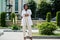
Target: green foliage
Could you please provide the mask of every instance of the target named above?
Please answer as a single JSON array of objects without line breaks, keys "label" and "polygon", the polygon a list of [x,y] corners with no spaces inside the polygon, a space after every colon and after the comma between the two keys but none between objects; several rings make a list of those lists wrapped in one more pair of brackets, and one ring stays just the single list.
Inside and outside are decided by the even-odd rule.
[{"label": "green foliage", "polygon": [[11,20],[12,22],[14,17],[15,20],[15,13],[11,13]]},{"label": "green foliage", "polygon": [[13,24],[11,29],[14,30],[18,30],[22,29],[22,26],[19,26],[15,24]]},{"label": "green foliage", "polygon": [[1,15],[1,25],[2,27],[6,27],[6,19],[5,21],[6,17],[6,12],[2,12]]},{"label": "green foliage", "polygon": [[39,16],[40,17],[44,19],[46,18],[46,16],[47,12],[51,12],[51,5],[43,1],[42,0],[41,4],[39,4],[38,12]]},{"label": "green foliage", "polygon": [[31,26],[33,27],[31,28],[38,28],[36,27],[37,25],[36,24]]},{"label": "green foliage", "polygon": [[46,17],[46,21],[49,22],[51,21],[51,14],[52,13],[48,12]]},{"label": "green foliage", "polygon": [[[43,1],[39,4],[37,13],[39,18],[41,18],[45,19],[46,17],[47,12],[51,12],[51,14],[52,16],[50,17],[54,18],[56,15],[56,11],[55,7],[56,7],[55,3],[53,1],[55,0],[51,1],[51,3],[46,3],[48,2]],[[58,6],[57,5],[57,7],[58,7]]]},{"label": "green foliage", "polygon": [[18,30],[18,26],[16,25],[12,25],[12,30]]},{"label": "green foliage", "polygon": [[54,3],[56,12],[59,11],[60,11],[60,0],[54,0]]},{"label": "green foliage", "polygon": [[49,35],[55,34],[52,32],[55,31],[57,28],[55,24],[48,22],[44,22],[46,23],[41,23],[43,24],[38,25],[39,31],[40,34]]},{"label": "green foliage", "polygon": [[57,26],[60,26],[60,12],[59,10],[56,14],[56,16]]},{"label": "green foliage", "polygon": [[0,14],[0,27],[1,25],[1,12]]},{"label": "green foliage", "polygon": [[31,0],[28,4],[29,4],[29,8],[31,9],[32,13],[32,18],[35,18],[35,13],[37,12],[35,12],[37,7],[35,1]]}]

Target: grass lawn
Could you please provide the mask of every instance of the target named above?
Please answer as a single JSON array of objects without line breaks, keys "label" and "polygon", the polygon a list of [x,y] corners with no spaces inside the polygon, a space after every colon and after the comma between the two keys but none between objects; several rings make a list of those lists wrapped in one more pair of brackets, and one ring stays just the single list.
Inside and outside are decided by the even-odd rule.
[{"label": "grass lawn", "polygon": [[36,36],[60,36],[60,33],[52,35],[43,35],[38,33],[34,33],[31,35]]}]

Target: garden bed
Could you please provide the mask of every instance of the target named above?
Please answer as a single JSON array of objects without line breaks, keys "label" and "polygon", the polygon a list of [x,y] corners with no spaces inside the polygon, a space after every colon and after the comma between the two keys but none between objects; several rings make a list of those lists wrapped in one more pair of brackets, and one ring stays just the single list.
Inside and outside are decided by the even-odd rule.
[{"label": "garden bed", "polygon": [[38,33],[34,33],[31,35],[36,36],[60,36],[60,33],[57,33],[53,35],[43,35]]},{"label": "garden bed", "polygon": [[[34,33],[32,34],[34,39],[60,39],[60,34],[59,33],[52,35],[42,35],[38,33]],[[27,38],[28,38],[28,37],[27,36]]]}]

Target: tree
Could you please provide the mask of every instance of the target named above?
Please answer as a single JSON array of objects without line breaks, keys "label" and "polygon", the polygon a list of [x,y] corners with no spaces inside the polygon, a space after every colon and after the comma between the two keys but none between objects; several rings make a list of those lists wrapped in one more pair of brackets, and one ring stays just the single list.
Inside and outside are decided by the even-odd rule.
[{"label": "tree", "polygon": [[56,10],[55,6],[56,8],[55,4],[55,0],[51,0],[52,12],[51,10],[52,16],[52,17],[56,17]]},{"label": "tree", "polygon": [[60,11],[60,0],[56,0],[54,1],[56,12],[59,11]]},{"label": "tree", "polygon": [[56,16],[56,12],[59,11],[60,11],[60,0],[50,0],[53,1],[52,8],[53,10],[52,11],[53,15],[51,16]]},{"label": "tree", "polygon": [[31,9],[32,13],[32,18],[35,18],[36,8],[37,8],[36,5],[35,1],[31,0],[28,4],[29,4],[29,8]]},{"label": "tree", "polygon": [[39,9],[38,10],[40,15],[39,16],[44,19],[46,18],[46,16],[47,12],[51,12],[51,5],[43,1],[42,1],[40,5],[39,4]]}]

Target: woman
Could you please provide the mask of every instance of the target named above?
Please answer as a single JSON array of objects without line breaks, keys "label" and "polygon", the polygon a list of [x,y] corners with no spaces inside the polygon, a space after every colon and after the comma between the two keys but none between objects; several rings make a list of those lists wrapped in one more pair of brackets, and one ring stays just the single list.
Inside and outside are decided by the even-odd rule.
[{"label": "woman", "polygon": [[26,31],[25,33],[26,29],[26,25],[28,28],[29,34],[29,38],[32,40],[32,31],[31,27],[33,24],[31,19],[31,15],[32,13],[30,9],[28,9],[28,5],[26,4],[24,4],[24,9],[22,11],[22,16],[21,14],[22,18],[22,21],[21,26],[22,24],[23,28],[24,40],[26,40]]}]

